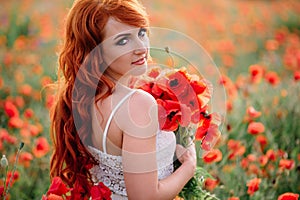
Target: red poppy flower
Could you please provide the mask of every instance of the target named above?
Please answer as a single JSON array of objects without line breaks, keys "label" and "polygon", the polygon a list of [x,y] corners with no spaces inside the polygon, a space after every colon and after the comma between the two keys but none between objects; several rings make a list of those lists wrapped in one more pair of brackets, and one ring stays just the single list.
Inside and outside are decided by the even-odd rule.
[{"label": "red poppy flower", "polygon": [[227,145],[228,149],[234,151],[240,147],[241,146],[240,141],[235,140],[231,139],[229,141],[228,139]]},{"label": "red poppy flower", "polygon": [[200,103],[199,102],[200,106],[200,109],[204,109],[207,105],[211,98],[213,93],[213,86],[209,81],[205,80],[202,81],[205,81],[206,87],[206,88],[202,93],[197,95],[198,99]]},{"label": "red poppy flower", "polygon": [[1,90],[4,85],[4,81],[0,76],[0,88]]},{"label": "red poppy flower", "polygon": [[[11,185],[9,186],[12,186],[15,182],[16,181],[19,179],[19,172],[17,171],[15,171],[13,175]],[[10,180],[12,175],[12,171],[9,171],[7,175],[6,184],[7,186]]]},{"label": "red poppy flower", "polygon": [[204,183],[206,189],[210,191],[214,190],[214,189],[218,184],[219,182],[216,178],[215,180],[210,178],[207,178]]},{"label": "red poppy flower", "polygon": [[153,68],[148,72],[148,76],[152,78],[157,78],[160,73],[161,69],[160,71],[160,68],[155,67],[157,68]]},{"label": "red poppy flower", "polygon": [[288,155],[287,154],[284,150],[280,149],[277,150],[277,154],[280,158],[284,158]]},{"label": "red poppy flower", "polygon": [[7,143],[12,144],[16,144],[18,140],[17,137],[10,135],[6,138]]},{"label": "red poppy flower", "polygon": [[261,116],[261,112],[257,111],[253,106],[251,106],[247,108],[247,113],[249,117],[253,119]]},{"label": "red poppy flower", "polygon": [[249,67],[249,71],[251,76],[251,80],[253,83],[257,83],[262,79],[264,72],[264,70],[262,66],[258,65],[252,65]]},{"label": "red poppy flower", "polygon": [[214,149],[210,151],[203,157],[203,161],[206,163],[209,163],[218,162],[222,160],[222,152],[218,149]]},{"label": "red poppy flower", "polygon": [[78,199],[83,199],[83,197],[85,193],[85,191],[81,184],[80,185],[79,181],[76,181],[74,185],[74,187],[71,191],[71,195],[72,199],[71,197],[72,200],[75,199],[73,200]]},{"label": "red poppy flower", "polygon": [[208,130],[210,126],[211,120],[212,119],[211,116],[207,116],[209,117],[202,117],[202,120],[200,122],[195,134],[195,139],[198,140],[202,140],[207,133]]},{"label": "red poppy flower", "polygon": [[144,83],[138,83],[142,85],[139,86],[139,89],[141,89],[151,94],[152,88],[154,84],[153,82],[148,82],[144,81]]},{"label": "red poppy flower", "polygon": [[278,200],[298,200],[299,194],[298,194],[287,192],[288,193],[281,194],[278,198]]},{"label": "red poppy flower", "polygon": [[234,84],[230,78],[224,75],[223,74],[219,81],[220,85],[223,85],[224,86],[229,97],[229,99],[234,99],[236,98],[238,94],[237,92],[237,88],[235,84]]},{"label": "red poppy flower", "polygon": [[266,81],[272,85],[274,86],[278,85],[280,81],[279,77],[276,72],[268,72],[265,76]]},{"label": "red poppy flower", "polygon": [[226,110],[229,112],[233,110],[233,102],[231,100],[227,100],[229,101],[226,101]]},{"label": "red poppy flower", "polygon": [[0,129],[0,141],[5,141],[10,144],[16,144],[18,139],[14,136],[10,135],[6,129]]},{"label": "red poppy flower", "polygon": [[274,150],[270,149],[266,152],[266,154],[269,160],[274,161],[276,160],[276,154]]},{"label": "red poppy flower", "polygon": [[218,141],[221,134],[218,128],[221,122],[221,117],[217,113],[213,113],[209,115],[203,114],[203,116],[199,124],[198,125],[195,136],[196,140],[202,140],[202,142],[201,146],[203,149],[208,151],[212,149],[213,147],[217,142]]},{"label": "red poppy flower", "polygon": [[53,81],[51,77],[47,76],[43,76],[41,79],[40,84],[41,82],[41,86],[45,87],[46,86],[52,83],[53,83]]},{"label": "red poppy flower", "polygon": [[36,144],[32,151],[34,155],[38,158],[42,157],[47,154],[50,149],[49,143],[48,142],[46,138],[42,137],[41,137],[36,140]]},{"label": "red poppy flower", "polygon": [[10,101],[6,101],[4,105],[4,109],[5,113],[9,116],[8,117],[12,118],[10,117],[19,117],[19,112],[16,106]]},{"label": "red poppy flower", "polygon": [[4,186],[0,186],[0,196],[2,196],[4,192]]},{"label": "red poppy flower", "polygon": [[249,154],[248,156],[247,154],[247,159],[251,162],[253,162],[257,160],[257,156],[253,154]]},{"label": "red poppy flower", "polygon": [[236,148],[238,149],[236,149],[229,154],[229,159],[232,160],[236,158],[238,156],[242,156],[246,151],[246,147],[242,145],[241,145]]},{"label": "red poppy flower", "polygon": [[92,187],[90,191],[91,193],[92,200],[111,200],[111,192],[109,188],[105,186],[101,181],[98,185]]},{"label": "red poppy flower", "polygon": [[294,79],[295,81],[299,81],[300,79],[300,71],[295,71],[294,74]]},{"label": "red poppy flower", "polygon": [[17,107],[22,108],[25,106],[25,101],[23,97],[22,96],[18,96],[16,97],[15,98],[15,103]]},{"label": "red poppy flower", "polygon": [[248,126],[248,130],[247,128],[248,133],[253,134],[251,135],[255,135],[261,133],[265,131],[265,129],[264,125],[260,122],[250,122]]},{"label": "red poppy flower", "polygon": [[265,48],[270,51],[273,51],[278,49],[279,43],[277,40],[267,40],[265,43]]},{"label": "red poppy flower", "polygon": [[[45,200],[63,200],[65,199],[61,196],[55,194],[51,194],[49,195],[47,196],[49,197],[45,197]],[[42,200],[44,200],[43,198]]]},{"label": "red poppy flower", "polygon": [[249,163],[248,159],[247,158],[243,158],[240,163],[241,167],[244,169],[246,169],[248,167]]},{"label": "red poppy flower", "polygon": [[8,126],[12,128],[22,128],[23,124],[24,123],[22,119],[16,116],[15,117],[11,117],[8,122]]},{"label": "red poppy flower", "polygon": [[203,147],[201,148],[207,151],[211,150],[217,142],[221,134],[219,130],[217,125],[215,124],[211,124],[207,131],[207,133],[202,141],[201,147]]},{"label": "red poppy flower", "polygon": [[176,96],[180,96],[181,95],[185,92],[186,92],[187,87],[189,86],[189,82],[187,77],[186,74],[180,71],[176,71],[178,72],[173,73],[168,76],[169,80],[167,84],[168,89],[173,92]]},{"label": "red poppy flower", "polygon": [[181,105],[182,103],[190,108],[192,113],[197,112],[195,111],[200,110],[201,106],[199,99],[198,97],[197,99],[197,95],[193,89],[190,85],[188,85],[185,90],[181,95],[177,96],[177,98]]},{"label": "red poppy flower", "polygon": [[255,179],[251,179],[247,184],[247,188],[248,187],[247,193],[251,196],[259,189],[259,186],[261,182],[261,179],[257,178],[253,178]]},{"label": "red poppy flower", "polygon": [[202,94],[205,90],[207,86],[203,81],[197,80],[192,80],[191,79],[190,84],[194,91],[197,95],[200,94]]},{"label": "red poppy flower", "polygon": [[259,162],[261,166],[265,166],[268,162],[268,157],[265,155],[261,155],[259,158]]},{"label": "red poppy flower", "polygon": [[29,130],[27,129],[29,128],[24,128],[24,126],[21,130],[20,128],[20,134],[21,136],[26,138],[27,137],[31,136],[31,134]]},{"label": "red poppy flower", "polygon": [[26,84],[22,85],[19,89],[19,93],[25,96],[30,96],[32,93],[32,87],[30,86],[31,85]]},{"label": "red poppy flower", "polygon": [[13,62],[15,60],[14,57],[15,57],[12,53],[8,52],[6,52],[3,56],[3,60],[4,66],[10,66]]},{"label": "red poppy flower", "polygon": [[24,115],[26,118],[30,118],[34,115],[34,111],[31,109],[29,108],[24,111]]},{"label": "red poppy flower", "polygon": [[172,93],[166,86],[163,82],[168,80],[164,80],[162,79],[158,82],[154,83],[151,89],[150,94],[156,99],[168,100],[172,100],[177,101],[177,98],[174,93]]},{"label": "red poppy flower", "polygon": [[55,95],[48,94],[47,96],[46,94],[46,105],[45,106],[49,109],[54,105],[55,101]]},{"label": "red poppy flower", "polygon": [[31,136],[37,136],[40,132],[41,130],[39,129],[41,128],[36,125],[34,125],[30,124],[29,126],[28,124],[28,128],[31,134]]},{"label": "red poppy flower", "polygon": [[260,145],[262,149],[264,149],[268,142],[266,137],[263,135],[259,135],[256,137],[256,141],[259,142]]},{"label": "red poppy flower", "polygon": [[231,153],[229,155],[229,159],[233,159],[237,156],[241,156],[245,153],[246,149],[245,146],[242,145],[240,141],[235,141],[237,140],[230,139],[227,144],[227,146]]},{"label": "red poppy flower", "polygon": [[[54,177],[52,180],[52,182],[49,188],[47,193],[48,195],[53,194],[58,195],[60,196],[65,194],[70,191],[70,190],[62,180],[60,177]],[[48,197],[49,199],[49,196]]]},{"label": "red poppy flower", "polygon": [[30,166],[30,162],[33,158],[33,155],[31,153],[27,152],[23,152],[20,154],[19,161],[24,167],[28,167]]},{"label": "red poppy flower", "polygon": [[5,129],[0,129],[0,141],[2,141],[6,139],[9,135],[8,131]]},{"label": "red poppy flower", "polygon": [[158,107],[158,114],[160,129],[165,130],[175,131],[178,127],[178,121],[180,117],[179,114],[180,110],[179,112],[180,107],[178,102],[169,101],[168,106],[166,102],[160,99],[157,99]]},{"label": "red poppy flower", "polygon": [[162,130],[175,131],[178,127],[179,124],[183,126],[187,126],[189,124],[190,120],[191,112],[190,114],[190,109],[184,105],[180,105],[179,103],[175,101],[169,100],[164,101],[160,99],[157,99],[158,107],[159,121],[160,127]]},{"label": "red poppy flower", "polygon": [[287,37],[287,33],[285,31],[279,30],[277,31],[276,31],[274,39],[275,38],[278,42],[280,44],[284,43]]},{"label": "red poppy flower", "polygon": [[251,164],[247,167],[248,171],[248,174],[253,174],[257,175],[261,173],[261,171],[257,164]]},{"label": "red poppy flower", "polygon": [[279,166],[281,169],[285,169],[290,170],[295,166],[295,164],[294,160],[282,159],[279,161]]},{"label": "red poppy flower", "polygon": [[238,197],[230,197],[226,200],[240,200],[240,198]]}]

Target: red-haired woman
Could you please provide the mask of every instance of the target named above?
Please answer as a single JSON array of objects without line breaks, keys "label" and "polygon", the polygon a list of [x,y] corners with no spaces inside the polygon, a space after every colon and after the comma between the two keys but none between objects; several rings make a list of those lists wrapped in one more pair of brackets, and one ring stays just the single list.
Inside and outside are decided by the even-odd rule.
[{"label": "red-haired woman", "polygon": [[[152,96],[145,92],[126,87],[130,77],[141,75],[146,71],[149,52],[148,30],[149,26],[147,15],[142,5],[136,0],[76,0],[73,5],[67,17],[64,42],[59,56],[58,83],[57,101],[52,110],[51,115],[52,128],[51,133],[54,146],[54,150],[51,161],[51,177],[59,176],[71,187],[81,186],[82,196],[88,196],[91,185],[102,181],[112,192],[112,199],[161,199],[173,199],[194,174],[196,166],[196,155],[194,145],[186,149],[181,146],[176,145],[174,134],[159,130],[157,108],[156,102]],[[182,165],[175,172],[173,168],[173,156],[176,151]]]}]

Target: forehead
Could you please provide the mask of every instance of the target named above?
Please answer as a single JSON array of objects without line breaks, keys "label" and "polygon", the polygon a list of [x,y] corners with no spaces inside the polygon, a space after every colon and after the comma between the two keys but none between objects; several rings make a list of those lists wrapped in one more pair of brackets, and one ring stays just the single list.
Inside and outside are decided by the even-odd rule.
[{"label": "forehead", "polygon": [[107,22],[104,28],[104,39],[108,39],[109,38],[117,35],[121,33],[130,33],[137,29],[138,27],[133,26],[120,22],[116,20],[112,17],[110,17]]}]

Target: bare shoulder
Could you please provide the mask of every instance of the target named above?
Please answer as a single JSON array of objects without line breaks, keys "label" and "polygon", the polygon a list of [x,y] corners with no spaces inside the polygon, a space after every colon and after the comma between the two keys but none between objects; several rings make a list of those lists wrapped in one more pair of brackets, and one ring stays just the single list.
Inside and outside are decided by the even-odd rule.
[{"label": "bare shoulder", "polygon": [[129,106],[134,109],[134,108],[139,109],[148,111],[147,110],[152,107],[157,107],[156,101],[153,96],[146,92],[142,90],[136,90],[136,91],[132,96],[132,97],[129,102]]},{"label": "bare shoulder", "polygon": [[133,119],[138,125],[142,125],[149,124],[152,120],[156,120],[157,118],[157,104],[155,99],[148,93],[142,90],[137,90],[132,96],[132,97],[129,102],[129,114],[130,119]]},{"label": "bare shoulder", "polygon": [[118,121],[121,129],[126,132],[130,132],[133,134],[139,134],[143,133],[149,136],[149,134],[153,134],[157,131],[158,123],[157,105],[156,101],[150,94],[146,92],[141,90],[137,90],[129,99],[127,103],[122,107],[118,115]]}]

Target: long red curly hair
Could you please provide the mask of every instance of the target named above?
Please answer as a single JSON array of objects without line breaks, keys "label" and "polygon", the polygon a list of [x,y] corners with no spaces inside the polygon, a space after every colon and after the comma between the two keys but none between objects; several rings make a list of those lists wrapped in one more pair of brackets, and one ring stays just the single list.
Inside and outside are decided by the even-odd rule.
[{"label": "long red curly hair", "polygon": [[91,124],[85,122],[91,122],[91,116],[90,114],[92,105],[98,101],[102,100],[112,94],[115,84],[105,75],[105,71],[101,57],[101,49],[95,48],[103,41],[104,35],[103,30],[110,16],[119,21],[137,27],[148,27],[148,17],[142,5],[136,0],[76,0],[74,3],[67,16],[63,43],[58,60],[59,68],[58,66],[57,97],[56,102],[51,111],[51,137],[54,148],[50,165],[50,174],[51,178],[58,176],[71,187],[81,185],[83,189],[83,196],[89,195],[89,188],[93,184],[89,170],[91,166],[98,164],[91,154],[86,148],[86,145],[91,144],[91,137],[92,129]]}]

